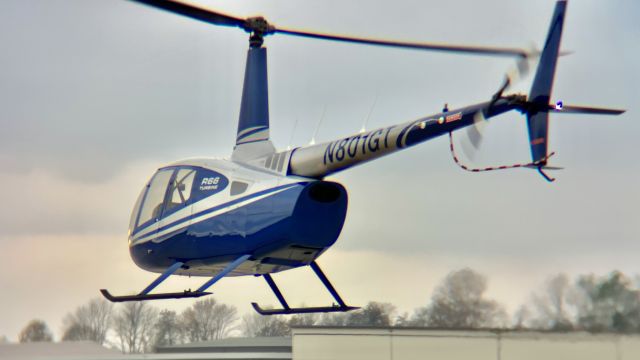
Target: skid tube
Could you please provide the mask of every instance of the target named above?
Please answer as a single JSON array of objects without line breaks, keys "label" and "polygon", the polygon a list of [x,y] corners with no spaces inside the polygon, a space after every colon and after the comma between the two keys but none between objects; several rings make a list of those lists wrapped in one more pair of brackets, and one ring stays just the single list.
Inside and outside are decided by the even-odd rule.
[{"label": "skid tube", "polygon": [[336,301],[338,303],[325,307],[317,307],[291,308],[286,301],[270,274],[264,274],[262,275],[272,290],[282,306],[282,309],[264,309],[254,302],[252,304],[253,308],[261,315],[287,315],[294,314],[317,313],[340,312],[345,312],[358,309],[360,308],[346,305],[333,286],[325,275],[315,261],[312,261],[309,265]]},{"label": "skid tube", "polygon": [[100,291],[105,298],[112,302],[144,301],[149,300],[174,299],[187,298],[196,298],[207,295],[212,294],[211,292],[206,292],[205,290],[227,275],[250,257],[250,255],[243,255],[226,266],[221,272],[217,274],[195,291],[187,290],[180,292],[166,293],[150,294],[148,293],[160,284],[185,264],[181,262],[176,262],[163,273],[155,280],[143,290],[139,294],[133,295],[115,296],[110,294],[108,290],[102,288]]}]

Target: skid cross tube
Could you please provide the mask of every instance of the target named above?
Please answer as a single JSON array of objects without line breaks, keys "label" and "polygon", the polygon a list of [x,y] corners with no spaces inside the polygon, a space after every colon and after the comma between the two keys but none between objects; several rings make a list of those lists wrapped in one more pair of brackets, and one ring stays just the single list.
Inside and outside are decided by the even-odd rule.
[{"label": "skid cross tube", "polygon": [[327,289],[331,294],[339,305],[342,307],[348,307],[341,298],[335,289],[315,261],[314,261],[309,265],[312,269],[320,279]]},{"label": "skid cross tube", "polygon": [[335,289],[314,260],[310,265],[312,269],[327,289],[331,294],[338,304],[326,307],[291,308],[286,301],[270,274],[262,274],[265,280],[272,290],[282,306],[282,309],[264,309],[256,303],[252,303],[253,308],[261,315],[272,315],[295,314],[309,313],[344,312],[358,309],[358,307],[347,306]]},{"label": "skid cross tube", "polygon": [[232,262],[228,265],[219,273],[196,290],[198,292],[202,292],[214,284],[222,278],[227,275],[250,257],[250,255],[243,255]]},{"label": "skid cross tube", "polygon": [[290,309],[290,308],[284,297],[279,289],[270,275],[271,274],[264,274],[263,276],[266,281],[269,285],[284,309]]},{"label": "skid cross tube", "polygon": [[243,255],[226,266],[221,272],[217,274],[195,291],[187,290],[180,292],[168,293],[148,294],[155,288],[185,264],[181,262],[176,262],[166,270],[155,280],[137,295],[114,296],[105,289],[99,290],[105,298],[112,302],[142,301],[151,300],[189,298],[196,298],[211,294],[205,290],[227,275],[250,257],[250,255]]},{"label": "skid cross tube", "polygon": [[175,264],[170,267],[163,273],[153,282],[143,290],[141,291],[139,295],[145,295],[147,294],[156,287],[167,278],[180,268],[184,263],[180,262],[176,262]]}]

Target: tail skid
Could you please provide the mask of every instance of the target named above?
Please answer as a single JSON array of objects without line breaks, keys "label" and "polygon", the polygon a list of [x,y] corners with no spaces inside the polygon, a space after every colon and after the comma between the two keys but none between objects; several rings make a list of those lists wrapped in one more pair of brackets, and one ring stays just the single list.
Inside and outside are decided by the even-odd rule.
[{"label": "tail skid", "polygon": [[465,165],[459,159],[456,153],[454,145],[452,132],[449,132],[450,151],[455,163],[463,170],[471,172],[483,172],[521,168],[535,168],[547,181],[552,182],[556,179],[547,175],[543,170],[560,170],[563,168],[555,167],[551,167],[541,164],[546,163],[548,159],[555,155],[554,151],[540,161],[536,162],[522,163],[507,165],[487,167],[478,168]]}]

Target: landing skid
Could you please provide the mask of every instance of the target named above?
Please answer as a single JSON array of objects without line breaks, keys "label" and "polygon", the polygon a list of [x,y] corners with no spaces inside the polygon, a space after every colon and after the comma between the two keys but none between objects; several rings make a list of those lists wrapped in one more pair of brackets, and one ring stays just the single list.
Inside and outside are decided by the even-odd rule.
[{"label": "landing skid", "polygon": [[176,262],[163,273],[153,282],[137,295],[114,296],[110,294],[108,290],[102,288],[100,291],[105,298],[112,302],[142,301],[151,300],[190,298],[196,298],[210,294],[212,293],[204,291],[227,275],[250,257],[250,255],[243,255],[235,260],[224,268],[221,272],[217,274],[195,291],[187,290],[180,292],[167,293],[149,294],[152,290],[183,266],[183,262]]},{"label": "landing skid", "polygon": [[344,307],[337,305],[325,307],[313,307],[299,308],[277,309],[263,309],[256,303],[252,303],[253,308],[261,315],[288,315],[295,314],[318,313],[341,312],[345,312],[353,310],[359,309],[359,307],[346,306]]},{"label": "landing skid", "polygon": [[108,290],[104,289],[99,290],[108,301],[114,302],[143,301],[150,300],[173,299],[186,298],[196,298],[207,295],[212,294],[211,292],[202,292],[186,290],[182,292],[167,293],[149,294],[128,295],[120,296],[115,296],[110,294]]},{"label": "landing skid", "polygon": [[345,312],[358,309],[360,308],[346,305],[335,289],[314,260],[310,265],[310,266],[336,301],[338,303],[331,306],[323,307],[292,308],[289,306],[281,292],[269,274],[264,274],[263,276],[282,306],[282,309],[264,309],[256,303],[252,303],[253,308],[261,315],[285,315],[294,314],[317,313],[340,312]]}]

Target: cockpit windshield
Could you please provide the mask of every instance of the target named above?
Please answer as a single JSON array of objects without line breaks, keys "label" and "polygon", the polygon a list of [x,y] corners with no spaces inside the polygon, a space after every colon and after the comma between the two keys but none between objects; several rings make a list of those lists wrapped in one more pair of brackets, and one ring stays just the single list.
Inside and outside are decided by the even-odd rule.
[{"label": "cockpit windshield", "polygon": [[136,228],[144,227],[165,217],[195,202],[220,192],[228,186],[228,179],[223,175],[211,170],[197,167],[186,166],[161,169],[155,174],[140,196],[133,211],[130,227],[132,232]]},{"label": "cockpit windshield", "polygon": [[173,169],[166,169],[158,172],[150,182],[137,223],[139,226],[152,220],[156,220],[160,218],[167,187],[173,173]]}]

